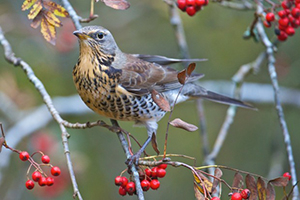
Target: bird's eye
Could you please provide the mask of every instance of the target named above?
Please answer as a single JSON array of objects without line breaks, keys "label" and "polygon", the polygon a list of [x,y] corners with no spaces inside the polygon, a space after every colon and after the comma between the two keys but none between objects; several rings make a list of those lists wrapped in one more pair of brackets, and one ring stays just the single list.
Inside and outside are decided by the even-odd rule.
[{"label": "bird's eye", "polygon": [[98,33],[97,34],[97,38],[99,39],[103,39],[104,37],[104,33],[100,32]]}]

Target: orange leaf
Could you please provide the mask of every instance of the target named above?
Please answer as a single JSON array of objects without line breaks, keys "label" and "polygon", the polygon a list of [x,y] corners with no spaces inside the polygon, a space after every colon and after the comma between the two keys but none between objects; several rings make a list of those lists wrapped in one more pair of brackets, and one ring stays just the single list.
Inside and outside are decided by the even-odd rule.
[{"label": "orange leaf", "polygon": [[190,124],[178,118],[175,119],[170,122],[170,125],[174,126],[174,127],[183,129],[190,132],[196,131],[198,128],[198,127],[192,124]]},{"label": "orange leaf", "polygon": [[170,106],[170,105],[167,99],[155,90],[152,90],[151,93],[152,98],[157,105],[164,111],[168,111],[167,112],[171,111]]},{"label": "orange leaf", "polygon": [[53,25],[57,27],[63,26],[62,25],[62,24],[58,18],[51,12],[47,11],[45,11],[44,14],[45,17],[48,22]]},{"label": "orange leaf", "polygon": [[196,64],[195,63],[191,63],[191,65],[190,63],[187,69],[187,75],[190,76],[194,70],[196,66]]},{"label": "orange leaf", "polygon": [[60,5],[55,3],[56,2],[49,1],[45,1],[43,4],[46,9],[47,9],[54,14],[61,17],[69,17],[69,14],[65,8]]},{"label": "orange leaf", "polygon": [[22,11],[24,11],[30,8],[37,0],[25,0],[22,5],[21,8]]},{"label": "orange leaf", "polygon": [[42,18],[41,25],[41,32],[46,40],[47,41],[53,45],[55,45],[56,33],[55,26],[51,25],[53,24],[48,23],[48,21],[44,18]]},{"label": "orange leaf", "polygon": [[105,5],[114,9],[121,10],[125,10],[129,8],[130,6],[130,4],[125,0],[102,0],[100,1],[104,2]]},{"label": "orange leaf", "polygon": [[185,69],[181,71],[177,74],[178,81],[183,85],[185,84],[186,80],[186,69]]},{"label": "orange leaf", "polygon": [[41,2],[36,2],[38,3],[34,4],[28,15],[28,19],[34,19],[39,13],[42,9],[42,5]]}]

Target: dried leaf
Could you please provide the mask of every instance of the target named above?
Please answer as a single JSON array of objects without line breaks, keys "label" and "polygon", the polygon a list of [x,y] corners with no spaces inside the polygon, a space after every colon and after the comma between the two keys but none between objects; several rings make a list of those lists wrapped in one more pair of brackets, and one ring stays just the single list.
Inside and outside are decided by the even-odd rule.
[{"label": "dried leaf", "polygon": [[0,152],[1,152],[3,144],[5,143],[5,138],[4,137],[0,137]]},{"label": "dried leaf", "polygon": [[53,45],[55,45],[55,41],[56,37],[55,38],[56,32],[55,27],[51,24],[49,24],[47,20],[44,18],[42,18],[41,25],[41,32],[46,40],[47,41]]},{"label": "dried leaf", "polygon": [[178,81],[183,85],[185,84],[186,80],[186,69],[185,69],[181,71],[177,74]]},{"label": "dried leaf", "polygon": [[[232,182],[232,187],[237,188],[242,188],[243,186],[243,176],[238,172],[236,172],[234,176],[233,183]],[[233,192],[237,192],[239,190],[237,189],[233,189],[232,193]]]},{"label": "dried leaf", "polygon": [[152,90],[151,93],[152,98],[157,105],[164,111],[168,111],[167,112],[171,111],[169,101],[163,96],[155,90]]},{"label": "dried leaf", "polygon": [[[211,193],[213,184],[206,176],[202,174],[201,170],[196,170],[198,175],[198,176],[196,174],[192,174],[194,175],[194,179],[196,182],[197,183],[200,185],[200,190],[198,190],[202,193],[204,193],[204,191],[202,187],[203,187],[203,183],[204,184],[206,189],[205,190],[206,192]],[[201,180],[197,177],[199,176],[200,176]]]},{"label": "dried leaf", "polygon": [[275,191],[273,186],[269,181],[267,184],[266,196],[266,200],[275,200]]},{"label": "dried leaf", "polygon": [[205,200],[205,198],[203,194],[202,194],[200,190],[201,190],[203,189],[198,186],[200,185],[196,185],[198,184],[194,182],[194,186],[195,196],[197,200]]},{"label": "dried leaf", "polygon": [[42,9],[43,8],[41,2],[36,2],[38,3],[34,4],[28,15],[28,19],[34,19],[39,13]]},{"label": "dried leaf", "polygon": [[129,8],[130,6],[129,2],[128,2],[125,0],[102,0],[100,1],[104,2],[105,5],[114,9],[121,10],[125,10]]},{"label": "dried leaf", "polygon": [[43,4],[45,8],[57,16],[64,17],[69,17],[69,14],[65,8],[60,5],[55,3],[56,2],[48,1],[44,1]]},{"label": "dried leaf", "polygon": [[192,124],[190,124],[178,118],[175,119],[170,122],[170,125],[174,126],[174,127],[183,129],[190,132],[196,131],[198,128],[198,127]]},{"label": "dried leaf", "polygon": [[212,190],[212,194],[216,192],[217,191],[216,189],[219,184],[220,181],[217,179],[220,179],[222,177],[223,173],[221,169],[220,168],[216,168],[214,172],[214,176],[218,178],[214,178],[213,183]]},{"label": "dried leaf", "polygon": [[21,8],[22,11],[24,11],[30,8],[37,0],[25,0],[22,5]]},{"label": "dried leaf", "polygon": [[187,75],[190,76],[194,70],[196,66],[196,64],[195,63],[191,63],[191,65],[190,63],[187,69]]},{"label": "dried leaf", "polygon": [[288,185],[289,181],[290,180],[286,177],[281,177],[283,176],[276,178],[269,181],[269,183],[270,183],[275,186],[280,187],[286,187]]},{"label": "dried leaf", "polygon": [[44,12],[43,12],[46,19],[49,23],[57,27],[63,26],[62,25],[62,24],[58,18],[51,12],[47,11],[46,11]]},{"label": "dried leaf", "polygon": [[260,177],[258,177],[257,182],[257,187],[259,200],[266,200],[266,191],[265,184],[264,180]]},{"label": "dried leaf", "polygon": [[152,139],[151,137],[152,146],[155,151],[157,154],[158,156],[160,152],[157,145],[156,134],[154,133],[152,133]]},{"label": "dried leaf", "polygon": [[257,188],[255,179],[252,175],[248,174],[247,173],[245,180],[247,188],[249,189],[251,193],[249,199],[250,200],[257,200],[258,196],[257,195]]},{"label": "dried leaf", "polygon": [[40,12],[33,20],[31,24],[32,29],[33,28],[37,28],[41,23],[42,18],[43,16],[43,12]]}]

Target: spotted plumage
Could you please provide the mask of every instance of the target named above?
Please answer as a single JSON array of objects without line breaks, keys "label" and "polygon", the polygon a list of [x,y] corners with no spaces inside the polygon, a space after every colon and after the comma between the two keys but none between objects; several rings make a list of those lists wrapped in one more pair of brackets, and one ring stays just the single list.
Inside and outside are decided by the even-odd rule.
[{"label": "spotted plumage", "polygon": [[[80,55],[78,61],[73,70],[73,77],[78,93],[87,106],[100,115],[116,120],[131,121],[147,126],[148,138],[143,146],[133,158],[133,160],[137,160],[147,145],[151,140],[152,134],[156,134],[157,127],[157,123],[165,114],[169,110],[157,104],[161,100],[172,106],[182,85],[178,82],[177,75],[179,72],[165,65],[183,61],[176,59],[170,59],[165,57],[123,53],[118,47],[111,33],[105,28],[98,26],[87,26],[73,33],[79,38],[80,50]],[[201,74],[193,74],[183,88],[176,103],[182,102],[190,98],[198,98],[200,97],[226,104],[233,104],[243,107],[251,108],[252,107],[238,100],[214,93],[203,88],[196,83],[203,75]]]}]

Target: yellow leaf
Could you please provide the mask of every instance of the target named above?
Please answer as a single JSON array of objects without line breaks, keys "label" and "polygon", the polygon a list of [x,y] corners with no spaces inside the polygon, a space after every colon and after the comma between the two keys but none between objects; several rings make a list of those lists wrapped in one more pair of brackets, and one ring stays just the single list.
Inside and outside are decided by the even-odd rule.
[{"label": "yellow leaf", "polygon": [[55,3],[56,2],[49,1],[45,1],[43,4],[45,7],[47,9],[54,14],[61,17],[69,17],[69,14],[65,8],[60,5]]},{"label": "yellow leaf", "polygon": [[57,27],[63,26],[62,25],[59,19],[52,13],[48,11],[47,11],[43,13],[45,14],[44,15],[48,22],[53,25]]},{"label": "yellow leaf", "polygon": [[30,8],[37,0],[25,0],[22,5],[21,8],[22,11],[24,11]]},{"label": "yellow leaf", "polygon": [[[195,182],[199,184],[202,190],[202,191],[203,194],[203,189],[202,189],[203,185],[203,182],[206,189],[206,191],[208,191],[210,193],[212,191],[213,183],[207,178],[199,171],[197,171],[199,176],[200,176],[201,180],[200,180],[196,174],[192,174],[194,175]],[[201,190],[199,190],[200,191],[201,193]]]},{"label": "yellow leaf", "polygon": [[47,41],[53,45],[55,45],[56,33],[55,26],[49,23],[48,22],[43,16],[41,23],[41,32],[46,40]]},{"label": "yellow leaf", "polygon": [[34,19],[42,9],[42,7],[41,2],[37,2],[39,3],[34,4],[28,15],[28,19]]}]

